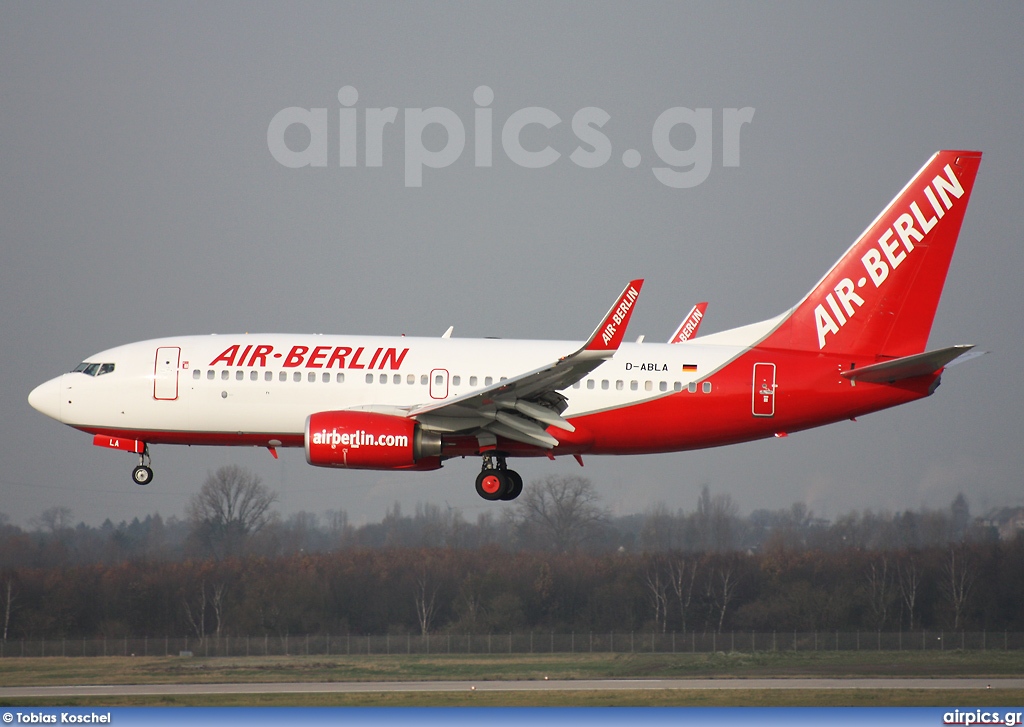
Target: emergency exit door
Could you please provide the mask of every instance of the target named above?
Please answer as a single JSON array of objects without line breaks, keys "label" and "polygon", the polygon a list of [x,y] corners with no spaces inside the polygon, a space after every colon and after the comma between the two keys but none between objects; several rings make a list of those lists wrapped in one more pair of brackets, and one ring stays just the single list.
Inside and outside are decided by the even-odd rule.
[{"label": "emergency exit door", "polygon": [[754,363],[753,375],[752,412],[755,417],[773,417],[775,412],[775,388],[776,366],[772,363]]},{"label": "emergency exit door", "polygon": [[159,347],[156,351],[154,374],[154,398],[160,400],[175,400],[178,396],[178,370],[180,355],[180,347]]}]

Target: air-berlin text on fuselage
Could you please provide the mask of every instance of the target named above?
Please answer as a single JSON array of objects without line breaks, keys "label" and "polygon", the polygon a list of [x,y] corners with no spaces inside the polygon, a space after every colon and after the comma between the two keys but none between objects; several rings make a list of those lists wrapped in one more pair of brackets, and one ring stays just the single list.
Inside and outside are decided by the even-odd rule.
[{"label": "air-berlin text on fuselage", "polygon": [[868,277],[860,277],[856,284],[849,278],[843,278],[825,298],[829,311],[820,302],[815,309],[815,319],[819,349],[825,348],[827,334],[837,334],[864,304],[864,299],[854,291],[865,286],[869,276],[876,289],[881,287],[889,277],[890,272],[899,267],[916,248],[915,243],[921,243],[929,232],[963,194],[965,190],[948,163],[944,169],[946,177],[938,175],[921,191],[935,215],[926,218],[919,203],[921,199],[915,199],[880,236],[875,247],[871,247],[860,258]]},{"label": "air-berlin text on fuselage", "polygon": [[268,367],[268,360],[279,361],[282,367],[320,369],[327,368],[399,370],[409,348],[379,347],[373,349],[345,346],[314,346],[293,345],[286,353],[275,351],[273,345],[246,345],[236,344],[229,347],[209,363],[211,367],[220,364],[231,366]]},{"label": "air-berlin text on fuselage", "polygon": [[625,318],[639,294],[633,286],[630,286],[619,303],[612,315],[611,319],[605,327],[602,336],[603,343],[606,345],[614,338],[617,328]]}]

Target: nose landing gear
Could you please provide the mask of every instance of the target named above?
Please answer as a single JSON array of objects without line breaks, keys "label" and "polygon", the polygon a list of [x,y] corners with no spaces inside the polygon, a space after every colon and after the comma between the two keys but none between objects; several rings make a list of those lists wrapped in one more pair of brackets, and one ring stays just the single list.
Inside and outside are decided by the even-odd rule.
[{"label": "nose landing gear", "polygon": [[151,459],[147,445],[145,445],[142,452],[139,455],[139,465],[134,468],[132,474],[132,480],[136,485],[143,486],[149,485],[153,478],[153,471],[151,467]]},{"label": "nose landing gear", "polygon": [[523,478],[515,471],[507,468],[505,456],[501,454],[488,452],[483,455],[482,469],[476,479],[476,491],[483,499],[491,501],[510,501],[515,499],[523,492]]}]

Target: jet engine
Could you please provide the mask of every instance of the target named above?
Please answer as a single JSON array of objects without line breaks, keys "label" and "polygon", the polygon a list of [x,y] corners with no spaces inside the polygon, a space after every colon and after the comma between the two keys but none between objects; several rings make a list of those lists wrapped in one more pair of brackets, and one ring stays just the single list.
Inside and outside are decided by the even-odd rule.
[{"label": "jet engine", "polygon": [[381,413],[360,411],[327,411],[314,413],[307,418],[305,430],[305,450],[307,462],[315,466],[357,469],[435,469],[440,466],[441,436],[437,433],[425,431],[415,420]]}]

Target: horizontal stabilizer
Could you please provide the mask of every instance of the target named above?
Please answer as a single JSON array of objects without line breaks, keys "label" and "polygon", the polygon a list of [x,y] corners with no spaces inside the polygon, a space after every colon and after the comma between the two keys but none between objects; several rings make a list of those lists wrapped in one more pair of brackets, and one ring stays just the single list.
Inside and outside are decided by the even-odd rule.
[{"label": "horizontal stabilizer", "polygon": [[843,372],[842,376],[850,380],[874,383],[887,383],[935,373],[970,351],[974,345],[958,345],[947,348],[899,358]]}]

